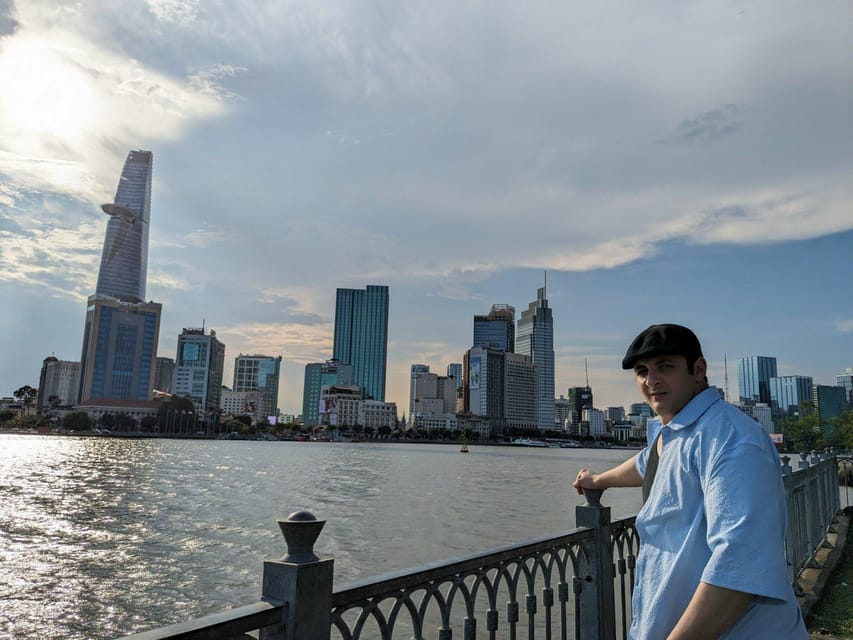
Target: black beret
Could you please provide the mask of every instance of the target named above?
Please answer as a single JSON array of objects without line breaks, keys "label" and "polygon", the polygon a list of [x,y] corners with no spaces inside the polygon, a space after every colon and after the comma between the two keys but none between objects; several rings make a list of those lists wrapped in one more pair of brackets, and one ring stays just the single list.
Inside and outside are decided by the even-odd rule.
[{"label": "black beret", "polygon": [[637,336],[627,350],[622,362],[623,369],[632,369],[637,360],[656,355],[683,355],[691,366],[702,354],[701,347],[698,339],[694,333],[686,327],[674,324],[657,324],[649,327]]}]

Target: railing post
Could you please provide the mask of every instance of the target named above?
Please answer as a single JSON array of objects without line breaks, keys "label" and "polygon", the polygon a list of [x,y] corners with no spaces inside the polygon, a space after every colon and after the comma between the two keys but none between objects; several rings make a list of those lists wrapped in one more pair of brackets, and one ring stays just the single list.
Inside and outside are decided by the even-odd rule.
[{"label": "railing post", "polygon": [[783,476],[787,475],[791,475],[792,471],[792,468],[789,463],[791,458],[788,456],[781,456],[781,471]]},{"label": "railing post", "polygon": [[262,600],[285,603],[282,624],[260,630],[260,640],[326,640],[330,639],[333,583],[333,558],[320,559],[314,554],[313,547],[325,523],[306,510],[292,513],[286,520],[278,520],[278,524],[285,538],[287,549],[286,555],[279,560],[264,561]]},{"label": "railing post", "polygon": [[587,503],[576,507],[576,526],[592,528],[595,532],[595,538],[582,541],[583,556],[586,560],[587,575],[582,576],[582,590],[580,596],[580,610],[575,613],[580,619],[580,640],[613,640],[615,636],[614,571],[611,536],[610,532],[611,514],[610,507],[602,506],[600,502],[602,491],[585,489],[584,494]]},{"label": "railing post", "polygon": [[800,469],[804,469],[809,467],[808,458],[808,454],[807,452],[803,452],[799,454],[801,459],[800,459],[798,468]]}]

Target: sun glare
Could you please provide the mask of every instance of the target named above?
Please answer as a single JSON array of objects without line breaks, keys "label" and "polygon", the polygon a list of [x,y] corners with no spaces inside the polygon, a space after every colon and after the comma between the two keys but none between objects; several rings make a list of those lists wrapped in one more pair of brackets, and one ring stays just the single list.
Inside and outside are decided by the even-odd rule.
[{"label": "sun glare", "polygon": [[3,88],[0,100],[0,127],[8,134],[32,134],[52,136],[68,142],[74,142],[80,139],[85,131],[89,130],[96,117],[92,83],[74,64],[63,59],[62,53],[49,42],[20,35],[10,39],[0,56],[0,84]]}]

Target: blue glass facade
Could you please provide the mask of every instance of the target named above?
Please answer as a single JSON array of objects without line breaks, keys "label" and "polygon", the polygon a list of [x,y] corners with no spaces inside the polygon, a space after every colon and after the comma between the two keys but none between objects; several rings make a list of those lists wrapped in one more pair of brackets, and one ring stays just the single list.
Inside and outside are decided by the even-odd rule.
[{"label": "blue glass facade", "polygon": [[110,217],[106,230],[96,290],[97,295],[108,296],[135,303],[144,300],[146,290],[153,155],[151,151],[131,151],[126,160],[117,189],[114,203],[105,204],[101,207]]},{"label": "blue glass facade", "polygon": [[813,378],[806,376],[794,376],[772,377],[769,382],[771,403],[774,421],[786,416],[793,417],[800,417],[803,403],[811,403],[813,399]]},{"label": "blue glass facade", "polygon": [[529,308],[523,312],[519,320],[516,335],[516,352],[530,357],[536,368],[538,404],[537,411],[539,429],[555,429],[555,409],[554,405],[555,393],[554,370],[553,323],[552,311],[548,305],[544,287],[537,290],[537,300],[530,303]]},{"label": "blue glass facade", "polygon": [[515,309],[509,305],[493,305],[488,315],[474,315],[472,347],[482,347],[495,348],[508,352],[515,352]]},{"label": "blue glass facade", "polygon": [[739,398],[741,403],[747,405],[754,405],[758,403],[771,404],[770,379],[777,376],[777,363],[775,357],[757,356],[749,356],[741,359],[738,364],[738,378]]},{"label": "blue glass facade", "polygon": [[366,395],[383,402],[385,398],[389,302],[389,291],[387,286],[377,285],[368,285],[365,290],[355,289],[337,289],[333,351],[333,359],[353,366],[353,383],[361,386]]},{"label": "blue glass facade", "polygon": [[88,351],[83,354],[81,369],[81,400],[95,399],[148,400],[152,390],[161,307],[158,303],[137,304],[103,300],[92,296],[87,314],[87,339],[83,342]]}]

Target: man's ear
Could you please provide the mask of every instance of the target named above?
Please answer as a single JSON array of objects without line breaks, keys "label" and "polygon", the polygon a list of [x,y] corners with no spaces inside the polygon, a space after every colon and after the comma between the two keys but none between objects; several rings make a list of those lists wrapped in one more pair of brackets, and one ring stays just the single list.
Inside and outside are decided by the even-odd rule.
[{"label": "man's ear", "polygon": [[700,356],[694,364],[694,369],[693,373],[697,380],[703,381],[706,377],[707,373],[707,363],[704,357]]}]

